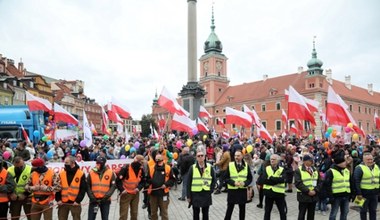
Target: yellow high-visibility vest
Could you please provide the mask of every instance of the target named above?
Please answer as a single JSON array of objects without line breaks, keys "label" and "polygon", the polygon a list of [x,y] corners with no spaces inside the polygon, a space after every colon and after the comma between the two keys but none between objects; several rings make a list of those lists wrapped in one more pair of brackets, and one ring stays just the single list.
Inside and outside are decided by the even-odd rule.
[{"label": "yellow high-visibility vest", "polygon": [[206,163],[206,167],[204,171],[202,177],[201,175],[198,168],[197,169],[196,164],[193,165],[192,182],[191,187],[191,191],[194,192],[201,192],[202,190],[209,191],[210,191],[211,181],[212,183],[211,169],[211,165]]},{"label": "yellow high-visibility vest", "polygon": [[379,183],[380,171],[379,167],[375,164],[373,170],[371,171],[368,166],[362,164],[360,165],[359,165],[362,170],[363,173],[362,178],[360,184],[360,188],[368,190],[379,189]]},{"label": "yellow high-visibility vest", "polygon": [[[263,189],[267,189],[268,190],[272,189],[273,192],[285,194],[285,183],[278,183],[280,184],[272,185],[264,184]],[[279,167],[276,171],[277,172],[273,172],[273,170],[271,166],[270,165],[266,167],[266,172],[268,180],[271,176],[276,177],[280,177],[284,169],[283,167]]]},{"label": "yellow high-visibility vest", "polygon": [[[242,171],[238,172],[235,165],[235,162],[230,162],[229,165],[230,178],[236,182],[243,182],[247,180],[248,170],[248,166],[246,165]],[[228,184],[227,185],[228,189],[234,189],[243,188],[247,188],[244,186],[239,186],[239,187]]]},{"label": "yellow high-visibility vest", "polygon": [[346,167],[343,171],[343,176],[340,172],[333,168],[331,168],[332,174],[333,174],[332,187],[332,193],[334,194],[348,192],[346,193],[351,193],[349,177],[350,177],[350,172]]}]

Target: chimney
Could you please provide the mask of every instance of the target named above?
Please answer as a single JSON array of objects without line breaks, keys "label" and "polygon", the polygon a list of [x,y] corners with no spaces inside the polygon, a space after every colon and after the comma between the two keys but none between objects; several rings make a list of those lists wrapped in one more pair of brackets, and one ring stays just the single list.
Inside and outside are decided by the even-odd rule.
[{"label": "chimney", "polygon": [[346,75],[345,78],[345,86],[349,89],[351,90],[351,76],[350,75]]},{"label": "chimney", "polygon": [[0,60],[2,60],[2,54],[0,54]]},{"label": "chimney", "polygon": [[332,70],[330,69],[326,69],[325,71],[326,75],[326,79],[329,84],[332,85],[333,83],[332,74]]},{"label": "chimney", "polygon": [[368,85],[368,93],[371,95],[373,95],[373,85],[374,84],[370,83]]},{"label": "chimney", "polygon": [[23,73],[24,65],[22,61],[22,58],[20,58],[20,62],[18,64],[18,69],[20,73]]},{"label": "chimney", "polygon": [[266,81],[268,79],[268,75],[266,74],[264,74],[263,77],[263,81]]},{"label": "chimney", "polygon": [[5,63],[5,68],[7,68],[8,64],[8,59],[5,57],[3,57],[4,65]]},{"label": "chimney", "polygon": [[7,59],[9,64],[12,65],[14,65],[14,60],[12,59]]},{"label": "chimney", "polygon": [[298,67],[298,72],[299,74],[303,72],[303,67],[301,66]]}]

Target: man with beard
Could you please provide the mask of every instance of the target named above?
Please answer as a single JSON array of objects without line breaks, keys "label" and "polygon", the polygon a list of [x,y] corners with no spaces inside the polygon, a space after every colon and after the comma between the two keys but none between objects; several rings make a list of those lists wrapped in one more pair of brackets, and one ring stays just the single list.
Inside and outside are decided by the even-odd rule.
[{"label": "man with beard", "polygon": [[9,167],[8,171],[12,176],[16,182],[16,186],[15,191],[11,194],[10,199],[11,199],[10,206],[10,212],[13,220],[18,220],[21,213],[21,209],[24,208],[24,213],[28,215],[27,218],[30,220],[31,219],[30,215],[31,205],[31,201],[30,194],[25,190],[25,186],[29,179],[30,179],[32,166],[25,164],[24,160],[18,156],[14,158],[13,166]]},{"label": "man with beard", "polygon": [[144,178],[145,176],[143,167],[144,159],[143,155],[136,155],[133,162],[129,164],[124,165],[120,171],[117,177],[116,182],[117,187],[120,192],[120,207],[124,207],[120,209],[120,220],[128,220],[128,212],[130,207],[131,220],[137,220],[139,199],[139,191],[143,188],[146,181]]},{"label": "man with beard", "polygon": [[61,180],[62,191],[57,192],[55,198],[58,204],[58,220],[67,220],[70,212],[71,212],[73,220],[81,220],[81,206],[80,204],[84,197],[86,192],[86,182],[84,173],[80,170],[78,165],[75,163],[76,157],[70,156],[65,158],[64,163],[65,169],[61,171],[59,175]]},{"label": "man with beard", "polygon": [[53,209],[52,211],[54,197],[54,193],[61,190],[61,186],[59,177],[57,173],[45,166],[45,161],[39,158],[32,161],[32,165],[34,170],[31,175],[31,177],[25,187],[26,190],[34,194],[32,195],[32,199],[31,214],[32,212],[31,219],[34,220],[39,220],[43,214],[45,220],[52,220]]},{"label": "man with beard", "polygon": [[95,220],[99,208],[101,212],[101,216],[102,220],[108,220],[109,212],[111,201],[110,199],[112,195],[116,188],[116,184],[115,183],[116,177],[112,170],[106,167],[106,161],[107,161],[105,157],[99,156],[96,160],[96,167],[92,169],[87,177],[87,193],[90,199],[90,203],[88,213],[88,220]]}]

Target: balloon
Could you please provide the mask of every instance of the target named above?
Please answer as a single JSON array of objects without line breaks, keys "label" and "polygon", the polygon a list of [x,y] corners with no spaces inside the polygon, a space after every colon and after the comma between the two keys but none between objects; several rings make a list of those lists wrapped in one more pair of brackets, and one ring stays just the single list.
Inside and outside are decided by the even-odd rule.
[{"label": "balloon", "polygon": [[71,155],[74,156],[75,156],[77,151],[74,147],[72,150],[71,148]]},{"label": "balloon", "polygon": [[136,148],[132,147],[131,149],[130,147],[130,153],[136,152]]},{"label": "balloon", "polygon": [[332,127],[329,127],[327,130],[328,133],[332,133],[333,129]]},{"label": "balloon", "polygon": [[159,143],[155,143],[154,147],[156,148],[154,149],[157,149],[161,146],[160,145]]},{"label": "balloon", "polygon": [[48,119],[51,120],[52,120],[52,116],[49,116]]},{"label": "balloon", "polygon": [[104,140],[108,140],[109,138],[109,136],[108,135],[104,135],[103,138]]},{"label": "balloon", "polygon": [[337,131],[335,130],[334,129],[331,135],[333,138],[336,138],[337,134]]},{"label": "balloon", "polygon": [[44,136],[40,139],[45,142],[48,140],[47,136]]},{"label": "balloon", "polygon": [[325,149],[327,149],[329,146],[329,142],[327,141],[325,141],[324,144],[323,144]]},{"label": "balloon", "polygon": [[130,145],[127,144],[125,147],[125,151],[128,152],[130,149]]},{"label": "balloon", "polygon": [[82,147],[86,147],[86,141],[85,140],[81,140],[80,143],[81,148]]},{"label": "balloon", "polygon": [[257,143],[260,143],[260,138],[258,138],[254,141]]},{"label": "balloon", "polygon": [[46,155],[49,160],[53,157],[54,154],[53,151],[48,151]]},{"label": "balloon", "polygon": [[121,155],[120,158],[121,159],[126,159],[126,156],[125,155]]},{"label": "balloon", "polygon": [[251,153],[253,150],[253,146],[252,145],[248,145],[246,148],[247,153]]},{"label": "balloon", "polygon": [[8,151],[4,151],[3,155],[2,153],[4,159],[7,160],[10,158],[11,158],[11,153]]},{"label": "balloon", "polygon": [[310,140],[313,139],[313,135],[311,134],[309,134],[309,138]]},{"label": "balloon", "polygon": [[346,133],[350,133],[352,131],[351,128],[347,126],[346,128],[345,126],[345,131]]},{"label": "balloon", "polygon": [[330,133],[328,132],[326,132],[325,135],[326,138],[329,138],[330,137]]},{"label": "balloon", "polygon": [[192,134],[195,135],[198,133],[198,129],[196,128],[195,127],[192,131]]},{"label": "balloon", "polygon": [[110,128],[107,129],[108,133],[112,134],[110,133],[112,133],[112,129]]},{"label": "balloon", "polygon": [[355,134],[352,135],[352,140],[354,141],[358,141],[359,139],[359,135],[355,133]]},{"label": "balloon", "polygon": [[182,142],[181,141],[177,141],[176,143],[176,147],[179,149],[181,149],[182,145]]},{"label": "balloon", "polygon": [[49,146],[53,143],[51,142],[53,141],[49,140],[46,142],[47,146]]},{"label": "balloon", "polygon": [[245,155],[247,150],[245,149],[247,148],[243,148],[242,150],[242,154]]},{"label": "balloon", "polygon": [[203,135],[203,141],[204,141],[209,137],[207,135]]},{"label": "balloon", "polygon": [[33,133],[33,136],[37,138],[39,138],[40,134],[41,133],[37,130],[36,129]]},{"label": "balloon", "polygon": [[194,143],[193,142],[191,139],[187,139],[186,144],[188,147],[192,147],[190,146]]},{"label": "balloon", "polygon": [[173,154],[173,159],[176,160],[178,159],[178,154],[179,153],[175,152]]},{"label": "balloon", "polygon": [[353,124],[351,122],[347,124],[347,127],[352,128],[353,128]]},{"label": "balloon", "polygon": [[140,142],[136,141],[133,146],[134,148],[138,149],[140,145]]}]

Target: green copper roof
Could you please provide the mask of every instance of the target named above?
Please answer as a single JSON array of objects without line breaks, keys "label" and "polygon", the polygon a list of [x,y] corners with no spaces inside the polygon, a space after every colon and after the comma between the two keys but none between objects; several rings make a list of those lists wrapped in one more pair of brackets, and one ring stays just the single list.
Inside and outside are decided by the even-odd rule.
[{"label": "green copper roof", "polygon": [[313,40],[313,44],[312,57],[308,62],[307,65],[309,69],[320,69],[323,64],[323,62],[317,58],[317,53],[315,47],[315,40]]},{"label": "green copper roof", "polygon": [[205,42],[204,45],[204,49],[205,53],[212,52],[216,52],[221,53],[223,48],[222,44],[215,32],[214,15],[214,10],[212,6],[212,11],[211,28],[211,32],[208,38]]}]

